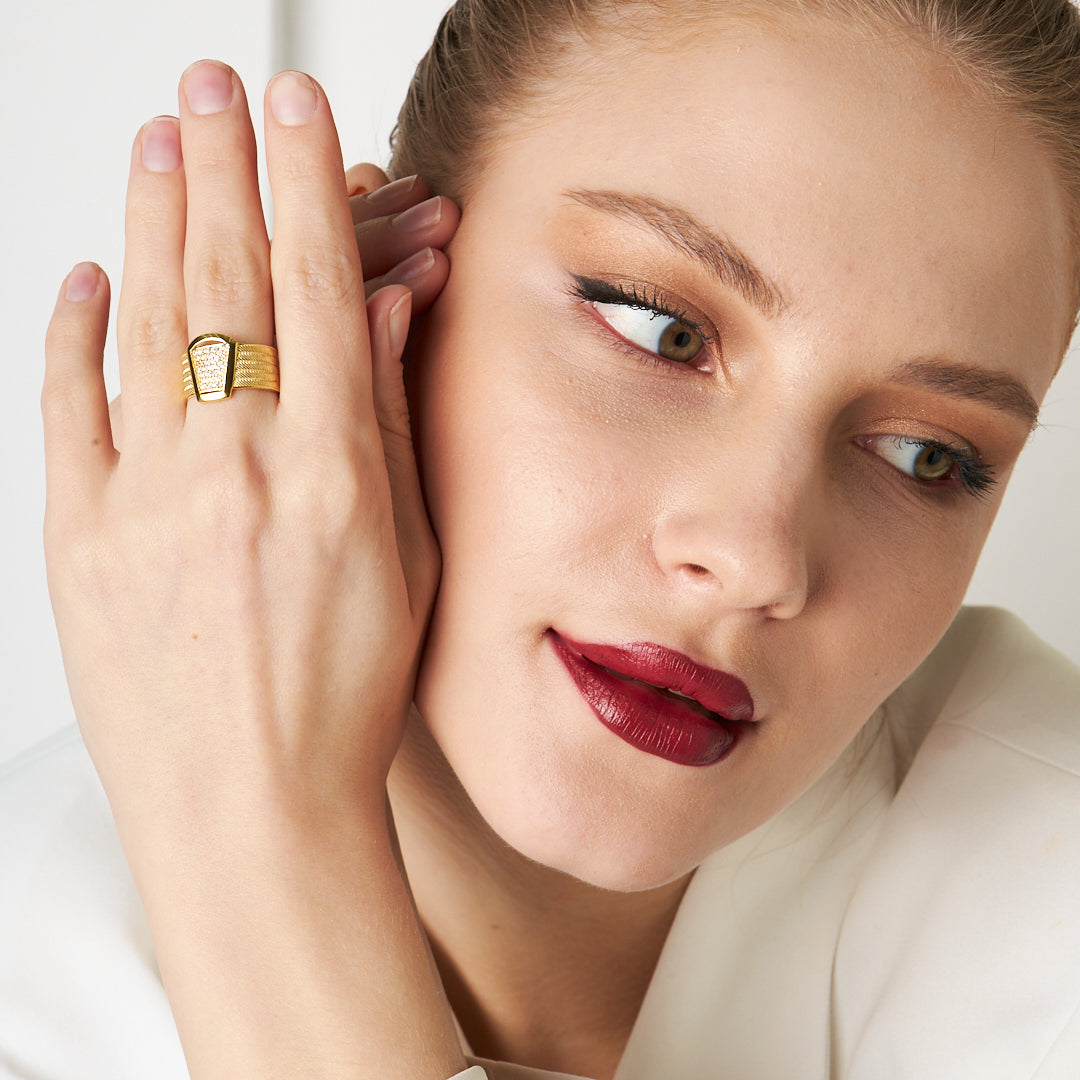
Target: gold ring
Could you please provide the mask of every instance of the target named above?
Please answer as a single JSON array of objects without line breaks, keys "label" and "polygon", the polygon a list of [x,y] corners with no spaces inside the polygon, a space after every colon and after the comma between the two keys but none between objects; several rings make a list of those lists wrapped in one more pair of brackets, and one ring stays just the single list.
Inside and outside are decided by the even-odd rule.
[{"label": "gold ring", "polygon": [[194,396],[200,401],[227,399],[235,389],[252,388],[279,391],[279,368],[276,348],[266,345],[238,343],[235,339],[220,333],[201,334],[191,342],[183,358],[183,391],[185,399]]}]

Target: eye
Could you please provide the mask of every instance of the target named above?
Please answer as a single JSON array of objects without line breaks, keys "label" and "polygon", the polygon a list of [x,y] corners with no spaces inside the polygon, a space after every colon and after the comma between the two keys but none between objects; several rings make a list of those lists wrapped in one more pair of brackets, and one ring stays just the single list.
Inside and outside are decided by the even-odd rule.
[{"label": "eye", "polygon": [[904,438],[880,439],[877,451],[892,465],[916,479],[925,483],[938,482],[947,478],[956,465],[956,460],[942,447],[935,444]]},{"label": "eye", "polygon": [[881,457],[899,471],[925,487],[956,485],[968,493],[977,496],[987,495],[995,483],[990,466],[980,460],[979,455],[970,447],[902,436],[873,436],[857,440],[860,445]]},{"label": "eye", "polygon": [[626,304],[594,301],[593,305],[598,314],[621,336],[641,348],[676,363],[688,363],[694,360],[705,346],[705,337],[696,326],[680,318],[649,307],[630,306]]},{"label": "eye", "polygon": [[705,317],[690,314],[668,298],[656,286],[602,280],[574,275],[571,294],[591,307],[593,314],[621,339],[657,363],[665,362],[690,367],[708,374],[719,354],[718,337]]}]

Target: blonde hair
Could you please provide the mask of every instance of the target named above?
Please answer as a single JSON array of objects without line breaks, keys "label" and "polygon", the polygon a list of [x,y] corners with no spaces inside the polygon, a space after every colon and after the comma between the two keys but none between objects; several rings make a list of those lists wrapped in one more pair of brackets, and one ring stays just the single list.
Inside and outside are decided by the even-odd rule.
[{"label": "blonde hair", "polygon": [[[716,17],[776,19],[792,13],[836,19],[864,32],[902,34],[950,59],[966,85],[982,98],[999,104],[1027,123],[1056,166],[1071,209],[1073,262],[1080,263],[1080,14],[1071,0],[458,0],[441,21],[432,46],[418,66],[391,138],[391,173],[396,177],[419,172],[435,190],[464,202],[477,181],[499,135],[537,93],[571,87],[579,77],[583,43],[612,32],[629,41],[655,29],[655,21],[637,16],[661,13],[697,23]],[[1080,283],[1073,309],[1080,306]]]}]

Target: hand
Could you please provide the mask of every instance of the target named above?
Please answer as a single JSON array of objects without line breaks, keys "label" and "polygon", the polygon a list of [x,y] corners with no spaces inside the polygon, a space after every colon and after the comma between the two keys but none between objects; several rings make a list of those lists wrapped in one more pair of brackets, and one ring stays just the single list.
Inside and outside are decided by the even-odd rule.
[{"label": "hand", "polygon": [[[125,417],[123,454],[116,453],[101,372],[109,285],[97,267],[83,265],[68,278],[49,329],[43,405],[47,463],[46,553],[51,593],[75,712],[107,793],[148,916],[193,1078],[298,1072],[326,1059],[321,1075],[377,1075],[446,1076],[461,1064],[451,1021],[394,857],[386,818],[384,785],[411,699],[417,654],[438,577],[437,548],[426,519],[412,455],[399,363],[410,316],[410,289],[389,283],[367,299],[334,125],[322,90],[304,77],[280,75],[267,90],[266,147],[277,220],[273,246],[268,242],[258,197],[253,136],[242,86],[230,69],[201,63],[184,74],[179,120],[159,117],[136,140],[130,173],[118,342]],[[210,330],[280,349],[281,393],[243,389],[224,402],[183,401],[180,361],[189,339]],[[363,236],[391,236],[393,226],[360,213]],[[440,256],[426,280],[438,280]]]},{"label": "hand", "polygon": [[[444,196],[431,201],[429,188],[421,178],[414,176],[391,181],[377,165],[361,162],[349,168],[345,176],[358,250],[365,277],[365,294],[369,298],[380,289],[398,283],[409,288],[412,295],[411,306],[413,318],[425,311],[443,289],[449,273],[449,262],[442,250],[452,238],[460,218],[457,207]],[[122,399],[118,394],[110,403],[110,421],[114,445],[118,451],[122,449],[123,427]],[[423,210],[407,218],[404,212],[425,203]]]},{"label": "hand", "polygon": [[[458,207],[444,197],[431,201],[428,187],[420,177],[407,177],[391,182],[377,166],[365,163],[352,166],[345,174],[358,248],[365,274],[365,288],[369,296],[379,288],[392,284],[406,284],[413,293],[412,308],[414,316],[427,309],[444,286],[449,270],[448,260],[441,250],[451,239],[459,221]],[[404,212],[422,205],[423,209],[411,215]]]}]

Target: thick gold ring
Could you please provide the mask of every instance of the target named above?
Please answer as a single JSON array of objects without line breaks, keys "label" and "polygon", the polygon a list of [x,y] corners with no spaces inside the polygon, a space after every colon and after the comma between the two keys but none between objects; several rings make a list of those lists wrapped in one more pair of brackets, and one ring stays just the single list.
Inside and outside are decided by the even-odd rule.
[{"label": "thick gold ring", "polygon": [[280,388],[277,350],[271,346],[255,344],[243,344],[224,334],[210,333],[200,335],[191,342],[183,358],[183,392],[185,399],[194,396],[200,401],[227,399],[235,389],[247,388],[264,389],[278,392]]}]

